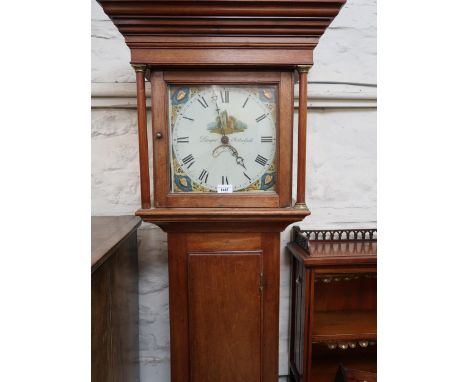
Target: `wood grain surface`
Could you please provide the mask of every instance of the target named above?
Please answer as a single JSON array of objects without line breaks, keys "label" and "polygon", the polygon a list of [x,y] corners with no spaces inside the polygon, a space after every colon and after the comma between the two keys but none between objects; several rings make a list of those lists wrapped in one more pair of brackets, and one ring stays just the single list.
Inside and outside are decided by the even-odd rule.
[{"label": "wood grain surface", "polygon": [[312,330],[312,337],[313,341],[365,340],[375,340],[377,336],[377,315],[376,310],[351,310],[349,311],[319,311],[315,312],[314,323]]},{"label": "wood grain surface", "polygon": [[307,92],[308,72],[304,71],[299,71],[299,99],[298,122],[298,148],[297,171],[297,191],[296,204],[305,204],[306,173],[307,133]]},{"label": "wood grain surface", "polygon": [[104,11],[111,19],[123,36],[131,52],[131,62],[137,64],[180,66],[208,66],[219,65],[292,67],[299,64],[308,65],[312,64],[312,51],[343,5],[346,0],[305,0],[292,3],[286,0],[256,1],[241,0],[162,1],[98,0]]},{"label": "wood grain surface", "polygon": [[260,279],[262,268],[262,253],[241,251],[235,252],[225,252],[219,253],[189,253],[188,258],[189,322],[191,382],[221,381],[244,382],[261,382],[262,334],[262,293]]},{"label": "wood grain surface", "polygon": [[168,232],[169,262],[171,345],[171,381],[276,381],[278,376],[279,288],[279,232],[256,233],[252,232],[176,232]]},{"label": "wood grain surface", "polygon": [[149,162],[148,149],[147,124],[146,105],[145,82],[145,77],[144,70],[141,70],[141,65],[140,68],[136,70],[137,103],[138,127],[139,153],[140,174],[141,208],[151,208],[150,191]]},{"label": "wood grain surface", "polygon": [[92,364],[91,381],[96,382],[139,382],[138,310],[138,270],[137,247],[137,228],[141,220],[132,216],[121,217],[101,217],[92,219],[93,235],[92,244],[100,266],[94,268],[91,281],[91,340]]},{"label": "wood grain surface", "polygon": [[106,259],[106,255],[112,254],[112,250],[117,247],[122,240],[125,240],[126,236],[128,235],[141,224],[141,220],[139,217],[131,216],[93,216],[91,222],[91,269],[93,273]]}]

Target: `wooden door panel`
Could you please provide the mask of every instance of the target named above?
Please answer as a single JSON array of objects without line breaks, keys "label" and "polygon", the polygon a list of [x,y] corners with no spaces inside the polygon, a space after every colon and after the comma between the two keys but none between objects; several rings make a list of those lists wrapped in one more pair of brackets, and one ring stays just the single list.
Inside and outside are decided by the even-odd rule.
[{"label": "wooden door panel", "polygon": [[188,253],[188,297],[190,352],[190,366],[191,382],[257,382],[261,381],[262,335],[262,292],[260,286],[260,274],[262,270],[262,251]]}]

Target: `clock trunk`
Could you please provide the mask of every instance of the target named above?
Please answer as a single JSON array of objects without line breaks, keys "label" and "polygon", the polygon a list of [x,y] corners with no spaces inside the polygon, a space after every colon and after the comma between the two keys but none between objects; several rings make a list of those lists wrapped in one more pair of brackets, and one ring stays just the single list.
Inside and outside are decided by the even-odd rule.
[{"label": "clock trunk", "polygon": [[245,382],[274,381],[278,374],[278,320],[279,298],[279,232],[233,232],[229,233],[211,232],[205,232],[168,232],[171,334],[171,358],[178,366],[172,369],[171,381],[222,381]]}]

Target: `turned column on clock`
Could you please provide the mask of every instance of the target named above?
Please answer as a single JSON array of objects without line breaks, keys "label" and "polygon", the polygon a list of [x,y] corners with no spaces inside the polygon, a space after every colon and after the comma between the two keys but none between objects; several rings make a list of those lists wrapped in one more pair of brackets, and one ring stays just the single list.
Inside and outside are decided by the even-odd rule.
[{"label": "turned column on clock", "polygon": [[150,198],[150,186],[148,152],[147,122],[146,105],[145,82],[145,75],[146,65],[132,64],[136,74],[137,100],[138,128],[139,152],[140,174],[141,200],[141,205],[143,209],[148,209],[151,207]]},{"label": "turned column on clock", "polygon": [[299,100],[298,123],[298,148],[297,171],[297,192],[295,208],[304,209],[308,208],[305,201],[306,171],[306,152],[307,130],[307,89],[308,73],[311,67],[310,65],[298,65],[297,69],[299,76]]}]

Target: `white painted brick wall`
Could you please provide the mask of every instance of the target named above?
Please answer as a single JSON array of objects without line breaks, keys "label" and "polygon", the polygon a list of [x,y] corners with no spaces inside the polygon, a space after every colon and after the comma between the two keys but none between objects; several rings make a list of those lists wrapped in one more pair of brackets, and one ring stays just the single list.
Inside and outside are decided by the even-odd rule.
[{"label": "white painted brick wall", "polygon": [[[349,227],[374,227],[376,223],[376,114],[374,94],[376,78],[376,0],[350,0],[321,40],[315,52],[315,64],[309,76],[309,81],[329,84],[320,86],[336,90],[333,97],[322,92],[310,103],[328,106],[323,109],[310,109],[308,117],[308,144],[307,163],[308,167],[307,204],[313,213],[300,226],[318,228]],[[136,115],[135,109],[106,106],[92,109],[92,213],[96,215],[112,215],[133,214],[140,202]],[[142,382],[170,382],[167,253],[166,235],[157,227],[144,223],[139,230],[140,298],[140,354]],[[120,35],[96,3],[92,0],[92,81],[94,85],[134,82],[134,73],[129,64],[129,51]],[[284,249],[289,239],[289,228],[282,235],[280,306],[280,374],[287,375],[287,357],[289,301],[289,259]],[[370,93],[371,102],[365,107],[344,108],[335,98],[350,99],[363,93]],[[362,84],[358,86],[338,85],[334,82],[349,84]],[[319,86],[311,83],[312,91]]]}]

